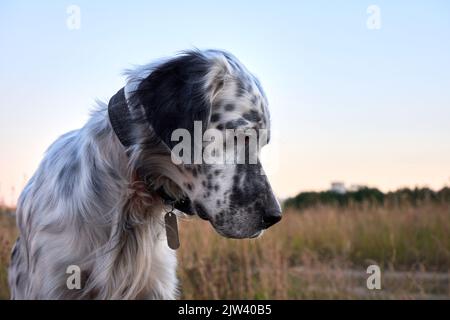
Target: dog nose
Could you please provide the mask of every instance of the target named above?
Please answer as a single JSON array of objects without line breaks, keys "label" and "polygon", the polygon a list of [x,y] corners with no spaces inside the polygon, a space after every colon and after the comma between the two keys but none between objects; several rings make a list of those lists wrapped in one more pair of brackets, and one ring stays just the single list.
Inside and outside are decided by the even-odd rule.
[{"label": "dog nose", "polygon": [[281,216],[281,212],[278,210],[271,210],[273,211],[265,212],[265,214],[263,216],[263,227],[266,229],[270,227],[280,221],[282,217]]}]

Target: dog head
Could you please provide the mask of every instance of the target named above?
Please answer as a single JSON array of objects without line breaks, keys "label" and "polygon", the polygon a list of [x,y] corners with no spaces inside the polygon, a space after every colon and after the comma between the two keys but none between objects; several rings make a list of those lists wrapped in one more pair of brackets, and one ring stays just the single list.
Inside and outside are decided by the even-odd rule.
[{"label": "dog head", "polygon": [[[267,99],[259,82],[235,57],[223,51],[210,50],[206,51],[191,51],[152,66],[128,83],[134,83],[128,94],[143,113],[152,136],[156,136],[171,153],[170,161],[173,169],[160,170],[167,173],[163,176],[178,186],[182,193],[188,196],[196,213],[202,218],[210,221],[217,232],[226,237],[239,238],[257,237],[263,231],[281,219],[281,210],[259,160],[259,150],[270,138],[270,121]],[[148,158],[155,158],[154,150],[148,150]]]}]

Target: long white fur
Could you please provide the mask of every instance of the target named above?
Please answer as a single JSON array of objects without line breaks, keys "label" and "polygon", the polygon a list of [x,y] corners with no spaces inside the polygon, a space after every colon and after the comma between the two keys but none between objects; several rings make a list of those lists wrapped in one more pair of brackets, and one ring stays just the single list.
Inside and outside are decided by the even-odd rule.
[{"label": "long white fur", "polygon": [[[176,263],[175,252],[167,247],[162,218],[162,204],[154,199],[141,188],[130,184],[129,161],[122,146],[113,132],[107,116],[107,105],[101,104],[82,129],[65,134],[50,147],[37,171],[25,188],[18,201],[17,216],[20,236],[10,270],[9,281],[13,299],[71,299],[75,298],[116,299],[152,298],[165,299],[175,299],[177,294]],[[77,179],[77,187],[65,197],[59,195],[60,181],[56,173],[61,172],[74,157],[79,157],[79,171],[65,178]],[[69,265],[78,265],[85,276],[81,289],[69,290],[66,285],[66,270]],[[101,184],[101,192],[94,192],[92,176]],[[133,224],[134,232],[130,233],[125,230],[123,221]]]},{"label": "long white fur", "polygon": [[[139,131],[135,136],[144,137],[142,143],[131,147],[128,155],[115,134],[110,124],[106,104],[99,103],[86,125],[80,129],[63,135],[48,149],[42,162],[20,196],[16,212],[20,236],[13,250],[9,274],[9,282],[12,299],[173,299],[177,298],[176,253],[167,246],[163,220],[164,211],[161,198],[148,191],[142,182],[134,178],[137,168],[143,168],[156,190],[162,186],[171,196],[187,195],[192,199],[201,199],[203,192],[200,176],[195,179],[190,170],[181,170],[173,164],[166,147],[153,143],[151,129],[143,122],[132,129]],[[223,53],[213,50],[203,53],[215,62],[205,79],[205,88],[218,78],[231,79],[242,77],[256,83],[246,71],[233,75],[234,70],[244,70],[234,59],[225,59]],[[247,237],[259,229],[260,213],[250,214],[243,209],[233,215],[233,222],[222,228],[214,226],[220,234]],[[218,206],[215,201],[223,198],[233,188],[234,165],[220,169],[220,189],[203,202],[210,212],[235,211],[241,208],[232,208],[225,200]],[[209,99],[216,112],[221,112],[220,101],[235,101],[241,113],[246,112],[250,97],[235,99],[236,84],[229,80],[219,92],[205,92],[205,99]],[[128,73],[128,83],[125,88],[126,99],[136,89],[139,82],[149,74],[157,64],[151,64]],[[68,289],[66,269],[72,265],[78,266],[82,272],[82,285],[80,289]],[[133,111],[138,119],[145,114],[139,108]],[[241,115],[229,112],[223,119]],[[268,112],[262,112],[263,116],[268,120]],[[211,212],[212,224],[216,216]],[[186,188],[186,184],[192,184],[192,188]],[[270,186],[266,192],[271,193]]]}]

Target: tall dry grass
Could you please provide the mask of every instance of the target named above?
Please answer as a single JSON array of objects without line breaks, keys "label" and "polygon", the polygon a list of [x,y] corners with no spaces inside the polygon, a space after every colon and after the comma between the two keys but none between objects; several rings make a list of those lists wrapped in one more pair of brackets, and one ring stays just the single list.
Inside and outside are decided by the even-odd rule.
[{"label": "tall dry grass", "polygon": [[17,231],[14,217],[8,213],[11,211],[0,207],[0,299],[5,299],[9,298],[9,294],[7,278],[7,268],[9,264],[11,249],[14,243],[17,236]]},{"label": "tall dry grass", "polygon": [[[181,219],[180,224],[181,247],[178,251],[179,263],[178,273],[181,283],[182,299],[280,299],[385,298],[450,298],[449,272],[450,268],[450,207],[446,205],[436,205],[426,204],[419,207],[404,207],[355,208],[339,209],[327,207],[310,209],[300,212],[289,210],[284,213],[283,220],[269,230],[260,239],[244,240],[225,239],[216,234],[208,223],[199,219]],[[0,214],[0,298],[8,298],[6,274],[10,251],[17,233],[12,218]],[[377,263],[382,269],[382,291],[369,291],[366,287],[366,266]]]},{"label": "tall dry grass", "polygon": [[[448,273],[450,269],[450,206],[424,205],[420,207],[384,208],[354,208],[340,209],[327,207],[310,209],[300,212],[289,210],[285,213],[282,221],[266,232],[262,238],[253,240],[231,240],[222,238],[213,232],[206,221],[182,221],[180,228],[182,246],[179,251],[180,264],[179,273],[182,281],[183,297],[189,299],[229,299],[342,298],[375,297],[384,298],[410,298],[438,296],[450,296],[450,285],[447,278],[440,274],[434,279],[435,272]],[[366,289],[366,267],[371,264],[377,264],[388,273],[384,283],[385,290],[375,293]],[[422,274],[430,275],[423,279]]]}]

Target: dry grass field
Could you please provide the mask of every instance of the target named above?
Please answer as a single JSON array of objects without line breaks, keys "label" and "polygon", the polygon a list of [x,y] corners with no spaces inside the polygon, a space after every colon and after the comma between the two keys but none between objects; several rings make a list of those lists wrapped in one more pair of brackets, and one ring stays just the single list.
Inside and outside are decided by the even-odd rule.
[{"label": "dry grass field", "polygon": [[14,217],[8,213],[8,211],[0,207],[0,299],[9,299],[9,294],[7,282],[7,267],[9,262],[11,250],[17,236],[17,231]]},{"label": "dry grass field", "polygon": [[[180,223],[181,246],[178,251],[179,263],[178,271],[181,282],[181,297],[187,299],[343,299],[395,299],[450,299],[450,206],[426,204],[418,207],[406,206],[399,208],[340,208],[322,207],[301,211],[286,210],[282,221],[268,231],[260,239],[246,240],[232,240],[222,238],[216,234],[208,223],[197,219],[183,219]],[[0,299],[8,298],[6,272],[11,246],[16,235],[13,219],[0,213]],[[380,265],[382,273],[381,290],[368,290],[366,286],[366,267],[372,264]]]},{"label": "dry grass field", "polygon": [[[321,208],[309,209],[303,212],[286,211],[282,221],[269,230],[259,239],[243,241],[223,239],[212,232],[210,226],[202,221],[187,221],[181,223],[182,247],[179,251],[180,263],[179,273],[181,278],[184,298],[201,299],[211,298],[218,299],[310,299],[321,298],[325,299],[340,298],[344,299],[361,298],[450,298],[450,207],[425,205],[420,207],[347,209]],[[366,286],[366,267],[377,263],[382,269],[382,290],[369,291]]]}]

